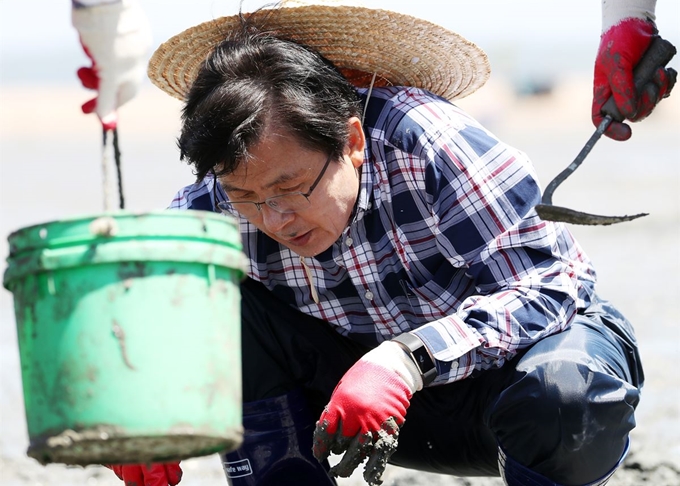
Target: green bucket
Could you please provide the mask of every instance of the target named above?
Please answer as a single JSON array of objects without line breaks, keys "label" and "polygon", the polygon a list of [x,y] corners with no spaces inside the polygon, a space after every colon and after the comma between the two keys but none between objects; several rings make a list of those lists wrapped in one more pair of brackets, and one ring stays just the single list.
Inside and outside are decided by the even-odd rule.
[{"label": "green bucket", "polygon": [[232,219],[209,212],[168,210],[139,214],[123,212],[46,223],[23,228],[9,235],[10,252],[3,285],[13,293],[29,441],[28,455],[44,464],[54,462],[74,465],[159,462],[211,454],[236,449],[242,441],[241,408],[240,285],[245,265],[237,225]]}]

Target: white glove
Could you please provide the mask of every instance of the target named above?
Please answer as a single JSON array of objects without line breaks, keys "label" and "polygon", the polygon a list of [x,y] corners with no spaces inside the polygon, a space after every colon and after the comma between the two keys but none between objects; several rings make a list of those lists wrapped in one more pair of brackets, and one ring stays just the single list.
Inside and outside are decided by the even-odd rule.
[{"label": "white glove", "polygon": [[122,0],[117,2],[91,6],[74,7],[72,11],[72,22],[79,34],[83,48],[92,61],[92,66],[79,69],[78,75],[85,88],[98,90],[98,97],[82,105],[83,112],[88,113],[96,112],[105,128],[110,129],[115,128],[117,121],[117,109],[135,96],[145,76],[148,53],[152,43],[150,24],[137,0]]}]

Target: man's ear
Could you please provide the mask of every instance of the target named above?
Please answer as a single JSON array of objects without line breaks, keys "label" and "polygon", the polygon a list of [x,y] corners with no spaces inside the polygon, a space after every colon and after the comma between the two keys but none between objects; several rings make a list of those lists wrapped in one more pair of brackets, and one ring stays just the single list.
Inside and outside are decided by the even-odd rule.
[{"label": "man's ear", "polygon": [[348,138],[347,153],[355,168],[360,167],[364,161],[364,153],[366,141],[361,120],[357,117],[351,117],[348,121],[348,130],[349,134]]}]

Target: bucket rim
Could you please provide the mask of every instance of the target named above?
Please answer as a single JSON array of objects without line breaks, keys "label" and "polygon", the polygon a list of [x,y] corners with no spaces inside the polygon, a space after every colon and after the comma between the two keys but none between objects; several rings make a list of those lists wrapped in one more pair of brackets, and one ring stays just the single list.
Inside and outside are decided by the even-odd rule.
[{"label": "bucket rim", "polygon": [[50,220],[21,227],[10,232],[7,238],[11,239],[15,234],[27,232],[38,227],[43,227],[47,225],[55,225],[61,223],[75,223],[81,221],[93,221],[99,218],[107,217],[116,218],[123,218],[145,216],[157,216],[183,218],[185,217],[194,218],[197,214],[199,217],[212,219],[220,221],[228,221],[237,227],[238,221],[233,217],[224,214],[211,211],[168,208],[166,209],[156,209],[147,211],[123,210],[106,211],[98,213],[87,213],[79,215],[68,216],[64,218]]},{"label": "bucket rim", "polygon": [[[10,282],[26,275],[85,265],[131,261],[179,261],[224,266],[245,273],[247,266],[237,221],[232,217],[207,211],[170,209],[145,212],[126,211],[108,212],[95,215],[66,218],[28,226],[15,231],[8,237],[9,253],[6,258],[7,264],[3,277],[3,286],[9,289]],[[179,245],[183,248],[181,252],[176,251]]]}]

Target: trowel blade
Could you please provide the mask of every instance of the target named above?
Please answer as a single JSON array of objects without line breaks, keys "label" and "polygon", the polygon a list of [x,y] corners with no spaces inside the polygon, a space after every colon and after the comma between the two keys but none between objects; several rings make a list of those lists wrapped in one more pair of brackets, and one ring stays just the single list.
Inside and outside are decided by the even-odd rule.
[{"label": "trowel blade", "polygon": [[561,222],[573,224],[586,225],[609,225],[633,220],[648,215],[648,213],[641,213],[633,215],[617,216],[608,216],[596,215],[573,210],[568,208],[558,206],[542,204],[537,204],[535,209],[541,219],[549,221]]}]

